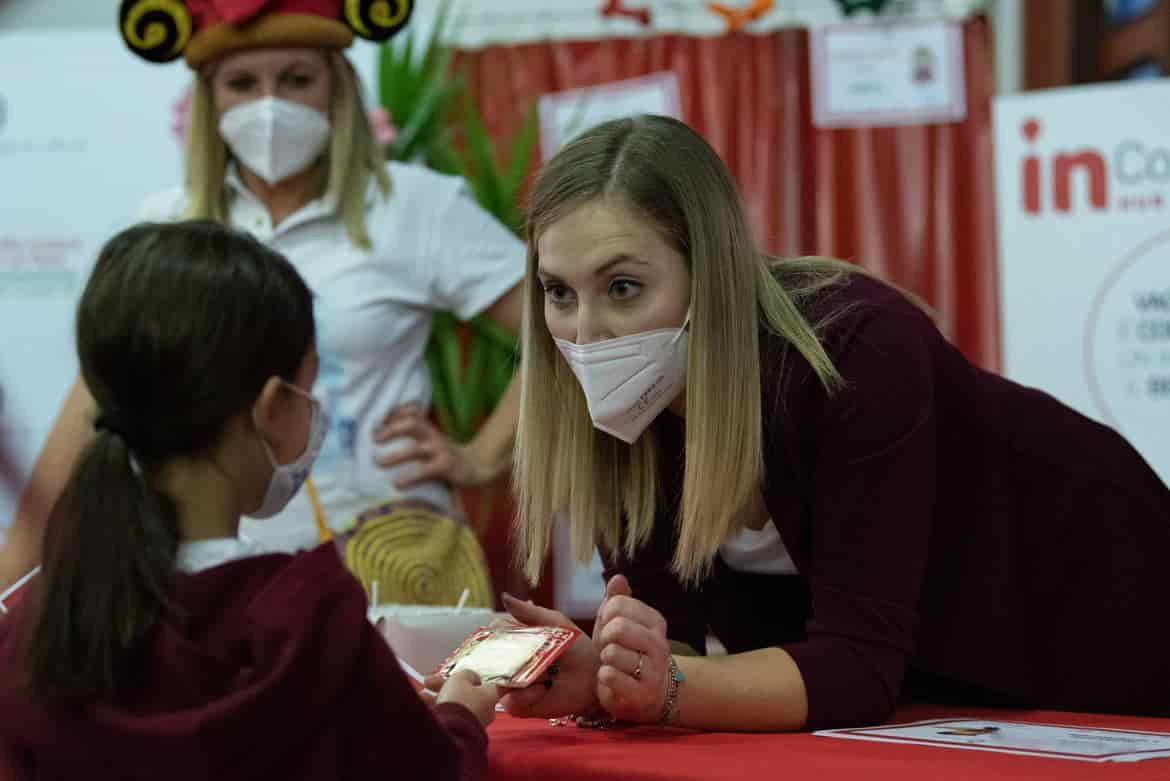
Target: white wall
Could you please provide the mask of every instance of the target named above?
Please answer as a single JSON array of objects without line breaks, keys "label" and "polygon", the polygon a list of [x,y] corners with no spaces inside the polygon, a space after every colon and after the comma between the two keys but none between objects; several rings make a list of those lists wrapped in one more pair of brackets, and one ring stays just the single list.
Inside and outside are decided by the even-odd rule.
[{"label": "white wall", "polygon": [[1003,94],[1015,93],[1021,90],[1023,81],[1023,0],[991,0],[989,10],[992,26],[997,92]]},{"label": "white wall", "polygon": [[85,28],[106,25],[115,26],[118,14],[119,0],[0,0],[0,30]]}]

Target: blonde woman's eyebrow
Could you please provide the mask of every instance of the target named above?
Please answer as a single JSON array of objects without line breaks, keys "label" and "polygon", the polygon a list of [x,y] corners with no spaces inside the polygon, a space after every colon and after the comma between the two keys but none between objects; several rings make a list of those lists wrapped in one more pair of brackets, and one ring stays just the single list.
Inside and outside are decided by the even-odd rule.
[{"label": "blonde woman's eyebrow", "polygon": [[[603,276],[617,266],[623,263],[629,263],[637,265],[647,265],[648,262],[634,255],[627,253],[618,253],[606,261],[599,267],[591,273],[591,276]],[[561,277],[538,267],[537,271],[537,275],[543,282],[555,282],[562,283],[565,281]]]},{"label": "blonde woman's eyebrow", "polygon": [[606,273],[616,266],[625,263],[630,263],[638,265],[646,265],[647,261],[628,253],[619,253],[607,261],[594,272],[594,276],[600,276]]}]

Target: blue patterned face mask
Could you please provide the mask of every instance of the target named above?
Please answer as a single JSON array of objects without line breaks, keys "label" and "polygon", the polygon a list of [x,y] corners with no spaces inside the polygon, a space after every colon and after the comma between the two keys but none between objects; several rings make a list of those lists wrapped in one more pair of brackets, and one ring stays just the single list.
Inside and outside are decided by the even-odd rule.
[{"label": "blue patterned face mask", "polygon": [[259,508],[245,515],[256,520],[270,518],[283,510],[297,493],[307,478],[321,448],[329,426],[328,416],[321,408],[316,399],[299,387],[286,382],[287,387],[310,401],[312,412],[309,440],[305,450],[299,457],[289,464],[279,464],[267,443],[261,438],[261,442],[273,467],[273,472],[263,499]]}]

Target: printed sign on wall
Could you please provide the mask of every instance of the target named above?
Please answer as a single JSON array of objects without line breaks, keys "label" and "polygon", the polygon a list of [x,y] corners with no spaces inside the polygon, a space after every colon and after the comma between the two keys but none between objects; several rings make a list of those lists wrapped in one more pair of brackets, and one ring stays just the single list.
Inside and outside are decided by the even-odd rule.
[{"label": "printed sign on wall", "polygon": [[541,133],[541,148],[543,159],[547,161],[566,143],[584,131],[606,121],[643,114],[654,114],[682,118],[678,77],[672,70],[620,81],[542,95],[538,105]]},{"label": "printed sign on wall", "polygon": [[1117,429],[1133,443],[1167,483],[1170,478],[1170,193],[1170,84],[1163,81],[1082,87],[1000,97],[995,104],[997,188],[1005,373],[1022,383],[1042,388],[1080,411]]},{"label": "printed sign on wall", "polygon": [[963,121],[966,114],[966,102],[961,28],[956,22],[939,20],[930,22],[878,23],[843,25],[810,30],[810,72],[814,124],[819,127],[864,127]]}]

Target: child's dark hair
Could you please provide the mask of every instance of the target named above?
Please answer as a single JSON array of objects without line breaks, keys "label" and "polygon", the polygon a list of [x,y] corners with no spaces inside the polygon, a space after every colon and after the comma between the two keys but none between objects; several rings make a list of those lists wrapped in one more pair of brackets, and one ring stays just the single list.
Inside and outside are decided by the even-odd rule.
[{"label": "child's dark hair", "polygon": [[102,248],[77,309],[76,338],[81,374],[97,405],[94,437],[80,455],[62,495],[50,515],[44,541],[42,574],[33,593],[37,612],[28,634],[26,665],[31,689],[41,700],[73,704],[116,700],[124,695],[133,671],[133,659],[161,614],[177,609],[168,598],[178,542],[175,503],[150,485],[156,467],[172,457],[208,453],[232,418],[249,410],[270,376],[293,380],[315,339],[311,292],[288,260],[250,237],[208,221],[137,225],[116,235]]}]

